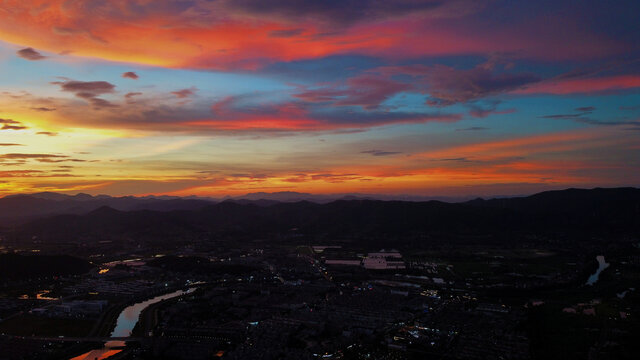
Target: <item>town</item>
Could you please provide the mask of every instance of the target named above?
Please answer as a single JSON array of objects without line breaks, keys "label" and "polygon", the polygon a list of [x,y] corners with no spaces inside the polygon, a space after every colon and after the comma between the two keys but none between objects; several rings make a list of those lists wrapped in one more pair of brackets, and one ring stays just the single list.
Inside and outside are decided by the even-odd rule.
[{"label": "town", "polygon": [[[477,245],[465,238],[464,245],[452,246],[453,242],[428,241],[423,246],[375,247],[366,241],[349,239],[319,240],[294,230],[275,235],[279,242],[260,238],[238,241],[225,237],[177,242],[129,242],[127,246],[108,240],[67,244],[41,242],[38,238],[18,242],[5,235],[0,242],[0,262],[26,268],[0,281],[0,346],[3,359],[214,359],[417,359],[428,358],[459,359],[521,359],[544,358],[551,352],[571,358],[617,353],[623,357],[632,354],[640,309],[635,282],[640,274],[639,240],[628,237],[612,242],[595,238],[579,249],[543,236],[522,237],[510,245]],[[597,260],[594,251],[606,254]],[[66,255],[59,255],[62,246]]]}]

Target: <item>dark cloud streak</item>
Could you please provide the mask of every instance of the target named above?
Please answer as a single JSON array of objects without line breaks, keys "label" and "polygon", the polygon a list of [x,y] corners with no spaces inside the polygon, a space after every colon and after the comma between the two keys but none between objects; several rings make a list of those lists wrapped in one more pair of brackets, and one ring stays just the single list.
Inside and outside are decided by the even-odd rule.
[{"label": "dark cloud streak", "polygon": [[0,118],[0,124],[2,124],[2,126],[0,130],[24,130],[29,128],[20,122],[10,119],[4,119]]},{"label": "dark cloud streak", "polygon": [[374,150],[376,149],[372,150],[361,151],[362,154],[369,154],[373,156],[387,156],[400,154],[403,152],[391,151]]},{"label": "dark cloud streak", "polygon": [[16,54],[20,57],[27,60],[33,61],[42,60],[46,58],[46,56],[44,56],[37,51],[30,47],[29,47],[17,51]]},{"label": "dark cloud streak", "polygon": [[171,94],[175,95],[176,97],[180,99],[184,99],[195,95],[195,93],[198,89],[194,87],[190,88],[187,88],[171,92]]},{"label": "dark cloud streak", "polygon": [[139,77],[135,72],[126,72],[121,75],[123,76],[121,77],[135,80],[139,79]]},{"label": "dark cloud streak", "polygon": [[62,91],[74,93],[75,96],[83,99],[89,102],[95,109],[99,109],[111,107],[115,107],[118,106],[104,99],[97,97],[103,95],[113,93],[115,89],[115,85],[105,81],[89,81],[89,82],[69,80],[70,81],[58,82],[52,82],[52,84],[59,85]]}]

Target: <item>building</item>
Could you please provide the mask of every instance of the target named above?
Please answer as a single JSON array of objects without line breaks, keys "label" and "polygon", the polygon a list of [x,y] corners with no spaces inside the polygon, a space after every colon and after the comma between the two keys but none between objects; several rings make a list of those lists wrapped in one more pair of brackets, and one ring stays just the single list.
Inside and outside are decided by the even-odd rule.
[{"label": "building", "polygon": [[366,269],[382,270],[393,269],[405,269],[405,264],[400,253],[396,250],[386,251],[384,249],[379,252],[373,253],[369,253],[367,257],[365,257],[362,263]]}]

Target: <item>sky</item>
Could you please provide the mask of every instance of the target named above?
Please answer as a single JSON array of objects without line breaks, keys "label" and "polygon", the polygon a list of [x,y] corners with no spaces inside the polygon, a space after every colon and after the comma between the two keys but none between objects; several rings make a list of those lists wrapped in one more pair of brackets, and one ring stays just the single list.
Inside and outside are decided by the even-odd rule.
[{"label": "sky", "polygon": [[632,186],[640,186],[640,1],[563,0],[548,1],[486,0],[111,0],[0,0],[0,196],[46,191],[116,195],[224,196],[258,192],[292,191],[319,194],[362,194],[438,196],[486,196],[527,194],[551,189]]}]

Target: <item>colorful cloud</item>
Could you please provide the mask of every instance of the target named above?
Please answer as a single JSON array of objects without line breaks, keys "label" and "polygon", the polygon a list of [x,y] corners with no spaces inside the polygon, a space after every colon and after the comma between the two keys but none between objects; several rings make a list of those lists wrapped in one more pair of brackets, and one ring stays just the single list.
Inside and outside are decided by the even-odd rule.
[{"label": "colorful cloud", "polygon": [[348,0],[344,1],[286,0],[197,0],[31,1],[7,0],[0,3],[0,169],[0,195],[21,192],[54,191],[131,194],[217,195],[289,190],[320,193],[470,194],[475,195],[510,194],[573,186],[637,186],[640,163],[640,42],[640,3],[633,1],[604,2],[600,1],[414,0]]}]

